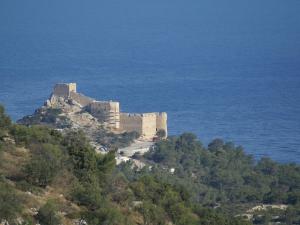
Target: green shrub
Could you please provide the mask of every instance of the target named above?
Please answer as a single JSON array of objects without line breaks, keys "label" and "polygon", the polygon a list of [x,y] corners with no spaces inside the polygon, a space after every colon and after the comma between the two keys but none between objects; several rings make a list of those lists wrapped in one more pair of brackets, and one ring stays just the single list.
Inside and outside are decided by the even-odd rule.
[{"label": "green shrub", "polygon": [[1,104],[0,107],[0,141],[5,135],[6,137],[7,129],[8,131],[11,125],[11,121],[9,117],[5,114],[5,110],[3,106]]},{"label": "green shrub", "polygon": [[115,205],[108,204],[107,202],[102,202],[102,206],[97,209],[92,211],[89,211],[83,214],[84,219],[88,222],[89,225],[130,225],[132,224],[121,212]]},{"label": "green shrub", "polygon": [[0,222],[3,218],[11,223],[16,219],[17,215],[21,212],[22,208],[21,203],[20,205],[21,200],[12,186],[9,185],[0,180]]},{"label": "green shrub", "polygon": [[40,224],[43,225],[57,225],[61,224],[61,218],[58,214],[58,206],[55,201],[51,200],[44,205],[40,208],[36,217]]}]

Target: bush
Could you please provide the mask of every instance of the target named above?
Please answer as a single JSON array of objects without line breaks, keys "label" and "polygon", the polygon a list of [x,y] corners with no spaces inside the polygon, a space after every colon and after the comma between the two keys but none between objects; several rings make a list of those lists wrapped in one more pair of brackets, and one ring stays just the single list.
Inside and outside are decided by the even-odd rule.
[{"label": "bush", "polygon": [[86,212],[83,216],[86,221],[87,219],[88,224],[91,225],[129,225],[133,224],[132,222],[128,221],[128,218],[124,217],[121,212],[116,206],[103,202],[101,207],[95,210]]},{"label": "bush", "polygon": [[161,130],[158,130],[156,134],[158,138],[162,139],[166,137],[166,131],[163,129],[159,129]]},{"label": "bush", "polygon": [[0,222],[3,218],[4,219],[12,223],[13,221],[16,217],[21,211],[22,208],[20,203],[20,199],[13,188],[9,185],[5,183],[2,181],[0,181]]},{"label": "bush", "polygon": [[52,200],[49,201],[39,209],[37,216],[36,216],[38,220],[41,225],[57,225],[61,224],[61,217],[58,215],[57,210],[58,212],[58,207],[54,200],[50,201]]},{"label": "bush", "polygon": [[0,107],[0,140],[6,135],[7,129],[8,131],[11,125],[11,121],[9,117],[5,114],[5,110],[3,106],[1,104]]},{"label": "bush", "polygon": [[62,138],[62,134],[57,131],[51,129],[44,126],[40,126],[36,125],[37,126],[28,127],[21,125],[15,125],[11,128],[10,132],[14,138],[18,146],[19,145],[24,145],[29,148],[31,144],[39,144],[44,143],[59,144]]}]

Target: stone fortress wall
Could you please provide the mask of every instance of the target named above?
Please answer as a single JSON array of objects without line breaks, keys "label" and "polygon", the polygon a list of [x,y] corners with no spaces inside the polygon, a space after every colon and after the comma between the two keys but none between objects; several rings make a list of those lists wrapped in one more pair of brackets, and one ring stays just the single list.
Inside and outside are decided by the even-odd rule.
[{"label": "stone fortress wall", "polygon": [[83,107],[85,107],[92,103],[94,100],[95,102],[95,100],[82,94],[72,91],[69,96],[70,98],[71,99],[75,101],[81,105]]},{"label": "stone fortress wall", "polygon": [[164,113],[140,113],[142,114],[134,113],[121,113],[120,116],[120,122],[121,126],[119,127],[123,130],[130,131],[136,131],[138,132],[146,139],[154,137],[159,130],[165,130],[167,136],[167,113],[163,112]]},{"label": "stone fortress wall", "polygon": [[120,128],[121,130],[125,130],[130,132],[132,131],[136,131],[140,134],[142,135],[143,131],[143,122],[142,117],[140,114],[122,113],[120,115]]},{"label": "stone fortress wall", "polygon": [[115,130],[119,130],[120,128],[120,111],[119,102],[107,101],[94,101],[88,105],[88,111],[99,120],[102,122],[106,122],[108,127]]},{"label": "stone fortress wall", "polygon": [[67,98],[73,100],[79,104],[100,121],[104,123],[107,127],[113,131],[121,132],[128,131],[135,131],[139,133],[144,139],[150,139],[156,136],[157,130],[165,130],[167,135],[167,113],[163,112],[159,113],[158,112],[152,113],[120,113],[120,106],[119,102],[107,101],[97,101],[91,98],[77,92],[76,83],[68,83],[66,84],[56,84],[54,88],[53,95],[60,97]]}]

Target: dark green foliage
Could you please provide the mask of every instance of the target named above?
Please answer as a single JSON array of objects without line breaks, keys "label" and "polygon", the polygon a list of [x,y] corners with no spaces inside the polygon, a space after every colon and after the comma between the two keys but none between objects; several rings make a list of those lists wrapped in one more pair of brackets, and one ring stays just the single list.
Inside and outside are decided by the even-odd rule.
[{"label": "dark green foliage", "polygon": [[83,214],[83,218],[91,225],[131,225],[131,224],[125,216],[113,205],[106,203],[108,202],[103,202],[102,205],[98,209],[84,213]]},{"label": "dark green foliage", "polygon": [[131,186],[137,200],[144,202],[140,210],[143,215],[145,221],[147,221],[151,224],[164,224],[166,216],[172,219],[175,224],[196,224],[197,218],[193,213],[189,205],[189,199],[187,199],[171,185],[160,181],[156,179],[152,176],[145,176],[134,182],[133,182]]},{"label": "dark green foliage", "polygon": [[134,142],[134,140],[138,139],[140,135],[139,134],[139,133],[134,131],[130,132],[125,132],[120,134],[116,134],[111,132],[108,132],[104,129],[102,129],[98,131],[97,136],[97,141],[102,145],[106,147],[110,150],[114,150],[118,148],[121,148],[129,146],[130,144]]},{"label": "dark green foliage", "polygon": [[94,150],[89,144],[88,139],[84,136],[83,132],[70,132],[65,136],[63,142],[62,140],[62,144],[66,147],[69,155],[69,159],[70,163],[73,167],[75,175],[81,180],[88,180],[93,178],[93,176],[97,171],[97,159],[96,154]]},{"label": "dark green foliage", "polygon": [[22,125],[14,125],[11,129],[10,133],[14,138],[16,142],[16,144],[21,146],[24,145],[27,147],[30,147],[30,145],[35,144],[48,143],[55,144],[59,144],[62,138],[62,135],[58,131],[50,129],[44,126],[38,126],[26,127]]},{"label": "dark green foliage", "polygon": [[166,131],[163,129],[159,129],[161,130],[158,130],[156,134],[159,139],[162,139],[166,137]]},{"label": "dark green foliage", "polygon": [[216,210],[209,209],[205,208],[198,208],[195,210],[198,215],[200,219],[199,225],[221,225],[219,224],[226,225],[249,225],[252,223],[236,218],[227,216],[221,213],[216,212]]},{"label": "dark green foliage", "polygon": [[3,218],[13,224],[14,220],[15,220],[17,215],[21,212],[22,208],[20,203],[21,201],[20,197],[16,194],[16,192],[12,186],[7,184],[3,181],[2,181],[0,177],[0,222]]},{"label": "dark green foliage", "polygon": [[292,206],[288,208],[286,212],[282,215],[281,221],[285,222],[288,225],[300,224],[300,206],[299,204],[296,206]]},{"label": "dark green foliage", "polygon": [[61,224],[61,218],[58,214],[58,206],[56,202],[50,200],[44,205],[40,208],[36,217],[40,224],[43,225],[56,225]]},{"label": "dark green foliage", "polygon": [[[9,117],[5,114],[5,110],[3,106],[1,104],[0,107],[0,142],[6,134],[9,129],[11,125],[11,121]],[[0,144],[1,146],[1,142]]]},{"label": "dark green foliage", "polygon": [[[151,164],[151,169],[147,166],[142,169],[132,169],[133,165],[129,162],[116,167],[114,150],[104,155],[96,153],[83,132],[69,132],[65,134],[42,126],[35,126],[27,127],[19,125],[11,125],[7,119],[3,119],[7,138],[13,139],[18,146],[25,146],[30,159],[23,168],[20,180],[12,180],[16,187],[6,184],[4,178],[0,183],[0,218],[6,218],[11,221],[22,212],[23,203],[16,193],[16,189],[30,191],[34,194],[42,193],[45,187],[49,185],[54,187],[56,178],[64,179],[59,171],[64,171],[72,177],[66,191],[66,198],[79,206],[81,210],[75,214],[79,217],[87,220],[88,224],[119,225],[145,224],[152,225],[167,224],[171,222],[175,225],[220,225],[245,225],[252,224],[234,216],[244,212],[252,206],[263,203],[285,203],[290,205],[287,211],[273,212],[265,211],[261,216],[255,215],[254,222],[260,224],[270,221],[285,224],[299,224],[300,206],[300,166],[293,164],[279,164],[269,159],[264,158],[255,163],[252,157],[245,154],[242,148],[231,143],[226,143],[220,139],[216,139],[205,148],[194,134],[188,133],[157,142],[154,148],[144,156],[136,156],[141,160]],[[30,217],[25,219],[29,224],[37,219],[42,224],[59,224],[58,208],[56,203],[51,201],[41,207],[36,218]],[[126,133],[118,135],[103,132],[99,138],[112,149],[131,143],[138,135],[134,133]],[[3,151],[6,155],[15,148],[15,144],[2,141]],[[3,109],[1,118],[6,118]],[[279,216],[274,219],[274,213]],[[175,172],[170,173],[171,167]]]},{"label": "dark green foliage", "polygon": [[113,171],[115,167],[115,156],[114,152],[110,152],[104,155],[97,154],[94,149],[90,146],[89,142],[86,138],[82,132],[69,132],[65,137],[62,142],[68,152],[70,165],[71,165],[75,175],[78,179],[78,183],[74,187],[72,191],[72,197],[78,204],[87,206],[89,208],[94,210],[99,208],[103,204],[104,198],[102,195],[102,190],[107,184],[107,180]]},{"label": "dark green foliage", "polygon": [[140,208],[139,209],[140,213],[144,216],[143,217],[145,224],[150,224],[163,225],[165,224],[166,216],[166,215],[163,208],[154,204],[150,202],[144,201]]},{"label": "dark green foliage", "polygon": [[74,185],[71,195],[72,199],[79,204],[82,205],[86,206],[91,209],[96,209],[101,206],[102,203],[104,198],[102,196],[102,190],[97,182],[94,179],[94,181],[78,183]]},{"label": "dark green foliage", "polygon": [[62,166],[62,153],[61,149],[57,146],[50,144],[44,144],[32,146],[32,151],[34,151],[33,157],[25,167],[24,169],[25,177],[26,181],[31,184],[39,186],[44,187],[51,183],[56,174],[61,170]]},{"label": "dark green foliage", "polygon": [[5,110],[3,106],[1,104],[0,107],[0,129],[9,129],[11,125],[11,119],[5,114]]},{"label": "dark green foliage", "polygon": [[[256,164],[251,156],[245,154],[242,148],[234,146],[232,143],[224,143],[221,139],[217,139],[210,143],[207,151],[201,144],[194,135],[187,133],[177,138],[173,137],[161,142],[157,143],[154,149],[145,155],[147,159],[152,160],[157,163],[161,163],[169,167],[174,167],[176,172],[174,176],[186,184],[190,184],[191,176],[195,179],[190,188],[194,191],[194,199],[199,199],[200,202],[210,204],[217,202],[243,203],[250,202],[259,202],[264,201],[267,203],[297,203],[299,198],[298,194],[300,189],[300,167],[296,165],[281,165],[267,158],[263,158]],[[215,196],[215,198],[209,198],[209,194]],[[160,170],[158,166],[158,174],[162,174]]]}]

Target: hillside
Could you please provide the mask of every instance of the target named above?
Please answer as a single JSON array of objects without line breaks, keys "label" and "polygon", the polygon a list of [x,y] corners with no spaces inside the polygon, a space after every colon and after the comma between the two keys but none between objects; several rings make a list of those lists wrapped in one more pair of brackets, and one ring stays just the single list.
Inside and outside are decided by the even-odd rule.
[{"label": "hillside", "polygon": [[[0,220],[13,224],[92,224],[133,225],[143,224],[206,225],[272,224],[300,224],[300,166],[292,164],[282,165],[265,158],[256,163],[251,156],[245,154],[241,148],[217,139],[206,149],[193,134],[183,134],[178,137],[171,137],[166,140],[159,141],[151,151],[143,155],[137,153],[133,156],[147,164],[143,169],[136,168],[129,162],[116,166],[114,150],[104,155],[97,153],[83,132],[71,130],[61,132],[45,126],[35,125],[28,127],[11,123],[10,119],[5,115],[3,107],[0,108]],[[262,204],[268,204],[261,207],[256,207]]]}]

